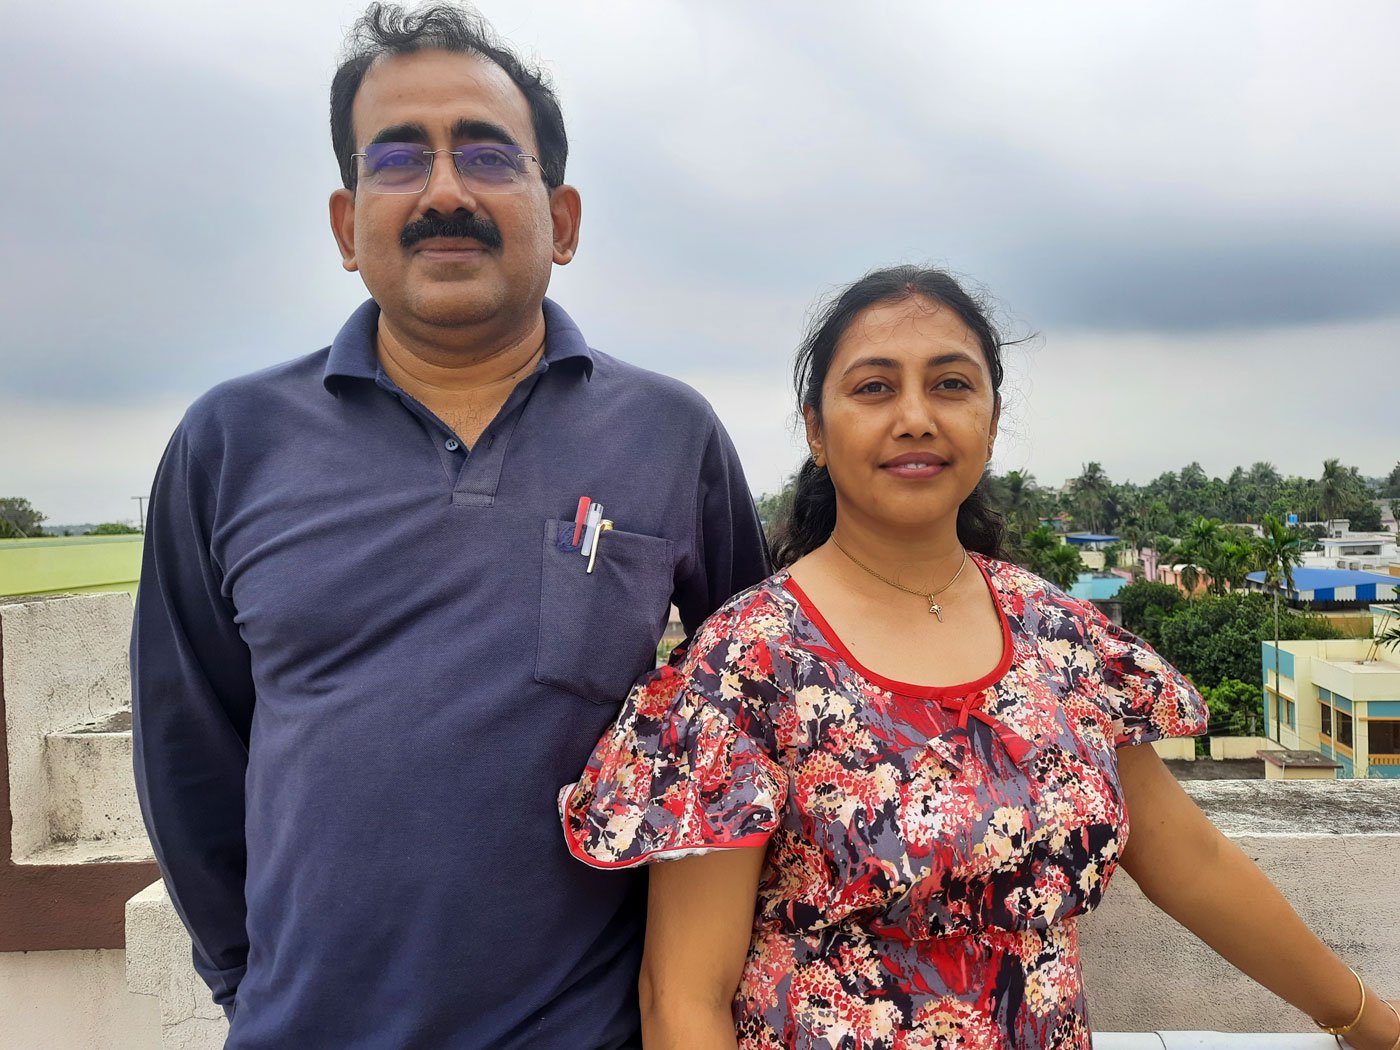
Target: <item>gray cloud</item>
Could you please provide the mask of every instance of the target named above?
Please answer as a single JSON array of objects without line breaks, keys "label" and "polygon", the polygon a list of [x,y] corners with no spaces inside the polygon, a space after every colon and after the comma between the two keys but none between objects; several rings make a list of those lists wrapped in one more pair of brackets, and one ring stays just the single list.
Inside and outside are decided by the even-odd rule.
[{"label": "gray cloud", "polygon": [[[792,455],[784,372],[812,298],[875,265],[904,260],[944,263],[983,282],[1004,306],[1014,329],[1045,333],[1035,370],[1092,374],[1105,354],[1171,374],[1200,347],[1248,362],[1290,332],[1347,332],[1358,355],[1395,380],[1393,318],[1400,317],[1400,147],[1388,133],[1400,75],[1387,50],[1400,31],[1400,9],[1385,3],[1231,5],[1186,2],[883,6],[645,3],[607,9],[552,0],[507,5],[485,2],[485,11],[518,45],[546,56],[563,94],[574,149],[569,172],[586,200],[582,253],[556,276],[554,292],[602,348],[692,380],[733,418],[769,487]],[[0,133],[26,160],[7,166],[0,209],[1,402],[25,406],[25,427],[72,427],[99,405],[112,421],[169,412],[217,380],[324,346],[364,291],[340,266],[327,227],[325,201],[337,178],[325,125],[326,93],[341,32],[359,5],[338,0],[286,9],[268,1],[206,11],[170,0],[138,0],[111,10],[62,1],[9,16]],[[1099,453],[1038,434],[1031,460],[1047,478]],[[153,467],[151,427],[133,426],[131,488]],[[4,467],[0,488],[38,486],[45,477],[37,460]],[[1030,375],[1027,418],[1054,418],[1043,392],[1067,393]],[[1295,418],[1305,417],[1307,383],[1278,394]],[[1360,435],[1331,453],[1361,461],[1373,450]],[[1233,430],[1207,417],[1195,425],[1224,448]],[[762,404],[776,414],[773,426],[752,422]]]}]

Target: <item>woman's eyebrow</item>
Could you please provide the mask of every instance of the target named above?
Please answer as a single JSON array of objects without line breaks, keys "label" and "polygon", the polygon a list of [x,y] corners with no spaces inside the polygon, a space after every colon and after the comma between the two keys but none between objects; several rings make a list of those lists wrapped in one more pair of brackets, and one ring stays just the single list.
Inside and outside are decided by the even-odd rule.
[{"label": "woman's eyebrow", "polygon": [[[926,368],[935,368],[951,364],[964,363],[973,365],[980,370],[981,364],[974,356],[962,351],[950,351],[931,358],[926,362]],[[858,359],[850,364],[842,373],[843,379],[852,372],[863,367],[888,368],[900,368],[899,363],[890,357],[867,356]]]}]

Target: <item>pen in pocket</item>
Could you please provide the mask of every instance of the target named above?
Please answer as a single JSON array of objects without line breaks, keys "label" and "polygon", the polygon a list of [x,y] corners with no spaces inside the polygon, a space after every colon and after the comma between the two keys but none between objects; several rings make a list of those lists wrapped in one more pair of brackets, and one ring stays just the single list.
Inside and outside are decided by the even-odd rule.
[{"label": "pen in pocket", "polygon": [[602,519],[603,504],[593,501],[587,513],[582,542],[579,549],[580,554],[585,557],[590,556],[598,531],[599,525]]},{"label": "pen in pocket", "polygon": [[615,528],[612,521],[604,519],[600,521],[597,530],[594,534],[591,549],[589,553],[589,561],[586,574],[592,574],[600,546],[603,534]]}]

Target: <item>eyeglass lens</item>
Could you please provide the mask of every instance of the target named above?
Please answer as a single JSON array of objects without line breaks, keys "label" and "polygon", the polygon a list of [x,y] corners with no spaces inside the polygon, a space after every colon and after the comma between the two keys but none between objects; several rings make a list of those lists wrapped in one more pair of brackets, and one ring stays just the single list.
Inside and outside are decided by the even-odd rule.
[{"label": "eyeglass lens", "polygon": [[[413,192],[426,186],[435,154],[425,150],[421,144],[388,142],[369,144],[362,159],[361,179],[371,188],[387,192]],[[456,169],[469,186],[486,191],[505,191],[517,188],[524,183],[525,163],[522,152],[504,144],[474,144],[451,151]]]}]

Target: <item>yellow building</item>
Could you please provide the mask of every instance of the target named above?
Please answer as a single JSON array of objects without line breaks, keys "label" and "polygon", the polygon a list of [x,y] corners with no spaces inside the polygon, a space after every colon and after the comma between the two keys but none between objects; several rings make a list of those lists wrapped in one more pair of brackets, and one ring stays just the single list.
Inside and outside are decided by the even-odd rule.
[{"label": "yellow building", "polygon": [[[1317,751],[1341,764],[1341,777],[1400,779],[1400,650],[1375,646],[1370,639],[1337,639],[1313,641],[1284,641],[1279,646],[1276,677],[1274,644],[1263,642],[1261,663],[1267,735],[1285,748]],[[1400,608],[1371,605],[1374,633],[1379,634],[1400,622]]]}]

